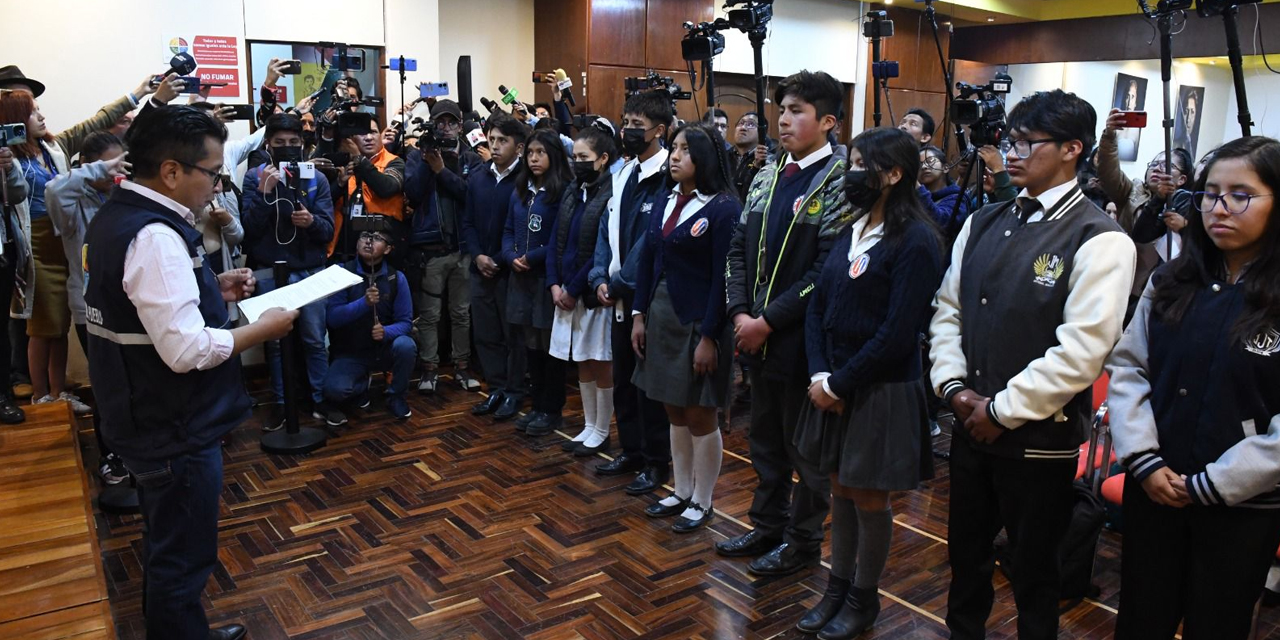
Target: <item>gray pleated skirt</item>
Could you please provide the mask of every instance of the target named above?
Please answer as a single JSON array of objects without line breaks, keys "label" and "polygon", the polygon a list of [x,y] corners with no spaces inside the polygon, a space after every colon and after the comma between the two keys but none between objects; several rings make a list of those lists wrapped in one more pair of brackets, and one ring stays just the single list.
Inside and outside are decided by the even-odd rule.
[{"label": "gray pleated skirt", "polygon": [[638,360],[632,379],[634,384],[644,390],[649,399],[666,404],[683,407],[696,406],[726,408],[731,397],[733,347],[731,330],[727,325],[719,340],[718,359],[715,371],[709,375],[696,375],[693,369],[694,351],[701,339],[698,322],[681,324],[672,305],[665,278],[657,286],[646,316],[646,340],[645,359]]},{"label": "gray pleated skirt", "polygon": [[806,399],[792,440],[800,454],[816,465],[822,473],[837,474],[840,484],[847,487],[888,491],[912,490],[923,480],[934,477],[927,399],[922,381],[882,383],[859,388],[851,398],[846,398],[844,413],[822,412]]},{"label": "gray pleated skirt", "polygon": [[554,303],[546,286],[545,272],[537,270],[520,273],[510,272],[507,290],[506,318],[508,323],[518,325],[550,330],[553,324]]}]

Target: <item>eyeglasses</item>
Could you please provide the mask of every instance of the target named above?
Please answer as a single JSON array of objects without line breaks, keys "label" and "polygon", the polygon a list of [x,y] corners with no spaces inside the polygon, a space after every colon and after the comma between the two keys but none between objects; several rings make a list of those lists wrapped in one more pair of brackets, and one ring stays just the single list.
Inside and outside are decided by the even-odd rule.
[{"label": "eyeglasses", "polygon": [[180,160],[175,159],[175,161],[181,165],[190,169],[194,169],[206,175],[210,180],[212,184],[216,184],[220,180],[222,175],[220,172],[204,168],[197,165]]},{"label": "eyeglasses", "polygon": [[758,123],[754,121],[741,121],[736,124],[737,128],[750,129],[755,129],[758,127]]},{"label": "eyeglasses", "polygon": [[1010,140],[1010,148],[1016,153],[1019,158],[1027,158],[1033,153],[1034,145],[1050,142],[1057,142],[1052,138],[1042,138],[1044,139],[1026,140]]},{"label": "eyeglasses", "polygon": [[1250,194],[1239,192],[1232,192],[1223,194],[1202,191],[1193,193],[1193,203],[1199,212],[1208,214],[1215,210],[1220,202],[1224,210],[1233,215],[1239,215],[1246,212],[1253,198],[1272,197],[1274,194]]},{"label": "eyeglasses", "polygon": [[922,162],[921,164],[922,168],[933,169],[935,170],[944,168],[943,167],[942,163],[935,159],[931,159]]},{"label": "eyeglasses", "polygon": [[387,239],[380,234],[373,232],[362,232],[359,237],[362,240],[368,240],[376,242],[381,242],[386,243]]}]

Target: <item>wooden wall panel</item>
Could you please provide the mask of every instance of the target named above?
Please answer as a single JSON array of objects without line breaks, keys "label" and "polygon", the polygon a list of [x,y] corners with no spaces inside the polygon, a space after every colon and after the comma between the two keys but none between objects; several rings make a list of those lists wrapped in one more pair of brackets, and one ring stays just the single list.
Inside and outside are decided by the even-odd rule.
[{"label": "wooden wall panel", "polygon": [[[582,73],[586,71],[588,63],[588,37],[590,6],[589,0],[535,0],[535,68],[528,71],[552,71],[557,68],[563,68],[574,83],[573,91],[576,97],[581,98]],[[549,102],[553,99],[552,86],[539,83],[535,88],[535,102]]]},{"label": "wooden wall panel", "polygon": [[[589,46],[590,64],[639,67],[645,66],[646,19],[646,0],[593,0],[590,7]],[[558,31],[545,36],[552,38],[581,38],[581,34]]]},{"label": "wooden wall panel", "polygon": [[656,69],[683,69],[687,67],[681,53],[681,41],[686,32],[682,25],[686,21],[697,23],[714,20],[715,4],[712,0],[648,0],[646,43],[646,59],[645,66]]},{"label": "wooden wall panel", "polygon": [[[646,70],[642,68],[591,64],[588,71],[588,78],[590,102],[590,112],[607,118],[616,125],[621,119],[622,109],[626,99],[624,79],[628,77],[645,75]],[[677,101],[677,116],[686,120],[695,120],[701,115],[695,108],[692,100]],[[680,71],[656,69],[657,74],[673,77],[683,88],[688,89],[688,76]],[[703,107],[705,103],[703,96],[699,96],[699,106]]]}]

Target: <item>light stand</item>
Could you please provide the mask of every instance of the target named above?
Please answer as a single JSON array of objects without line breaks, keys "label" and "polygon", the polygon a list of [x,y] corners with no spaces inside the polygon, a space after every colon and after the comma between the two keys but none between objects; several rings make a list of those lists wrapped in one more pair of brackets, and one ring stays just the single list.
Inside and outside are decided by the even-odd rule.
[{"label": "light stand", "polygon": [[763,69],[763,47],[766,37],[766,28],[762,25],[748,32],[748,36],[753,48],[754,60],[754,76],[756,100],[757,130],[762,132],[759,139],[759,144],[764,144],[768,136],[768,121],[765,111],[766,80]]},{"label": "light stand", "polygon": [[[873,87],[878,83],[887,88],[886,66],[882,64],[882,39],[886,37],[892,37],[894,32],[894,22],[887,18],[887,11],[868,11],[866,17],[870,19],[863,23],[863,37],[871,40],[872,48]],[[873,127],[879,127],[882,121],[880,87],[876,86],[873,91]]]},{"label": "light stand", "polygon": [[[1145,0],[1138,0],[1139,6],[1146,16],[1156,18],[1160,36],[1162,89],[1163,95],[1164,119],[1162,123],[1164,130],[1164,153],[1163,158],[1167,172],[1173,162],[1171,153],[1174,122],[1171,102],[1172,60],[1172,39],[1173,17],[1176,12],[1181,12],[1190,7],[1192,0],[1160,0],[1155,11],[1151,11]],[[1172,236],[1166,232],[1166,257],[1172,259]],[[1165,202],[1168,211],[1169,201]]]},{"label": "light stand", "polygon": [[[949,66],[942,48],[936,16],[936,11],[933,5],[934,0],[925,0],[925,14],[930,25],[942,72],[946,94],[946,110],[947,120],[951,121],[950,115],[952,102],[954,101],[954,94]],[[948,154],[950,138],[943,136],[943,148],[944,156]],[[952,123],[958,133],[963,133],[959,124]]]},{"label": "light stand", "polygon": [[[1238,121],[1241,127],[1242,136],[1247,137],[1251,135],[1251,128],[1253,124],[1247,102],[1247,95],[1243,71],[1242,55],[1240,47],[1237,19],[1238,6],[1234,4],[1222,9],[1222,14],[1228,48],[1228,56],[1232,72],[1234,88],[1237,100],[1238,110]],[[1206,10],[1203,2],[1200,7],[1201,15],[1206,15]]]},{"label": "light stand", "polygon": [[[295,358],[295,335],[292,331],[280,340],[280,353],[282,368],[282,377],[285,420],[286,424],[284,429],[263,434],[260,441],[260,448],[267,453],[296,455],[308,453],[324,446],[327,440],[327,434],[321,429],[300,427],[298,423],[298,413],[296,391]],[[274,266],[274,280],[277,288],[287,286],[289,274],[286,261],[275,261]]]}]

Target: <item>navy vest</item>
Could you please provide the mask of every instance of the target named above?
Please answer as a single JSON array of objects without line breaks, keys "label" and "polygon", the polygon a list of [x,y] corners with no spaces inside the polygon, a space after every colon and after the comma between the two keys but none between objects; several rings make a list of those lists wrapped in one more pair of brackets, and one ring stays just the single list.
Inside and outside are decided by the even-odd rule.
[{"label": "navy vest", "polygon": [[[199,310],[207,327],[225,328],[229,322],[215,274],[204,259],[201,234],[177,213],[137,193],[117,188],[88,228],[85,250],[87,320],[90,377],[98,403],[104,438],[114,451],[126,458],[161,460],[197,450],[215,442],[249,416],[251,403],[242,383],[239,358],[233,358],[209,370],[176,373],[161,359],[122,286],[126,252],[141,228],[158,222],[169,226],[182,235],[192,260],[192,273],[200,288]],[[186,278],[186,273],[153,274],[163,278]]]}]

